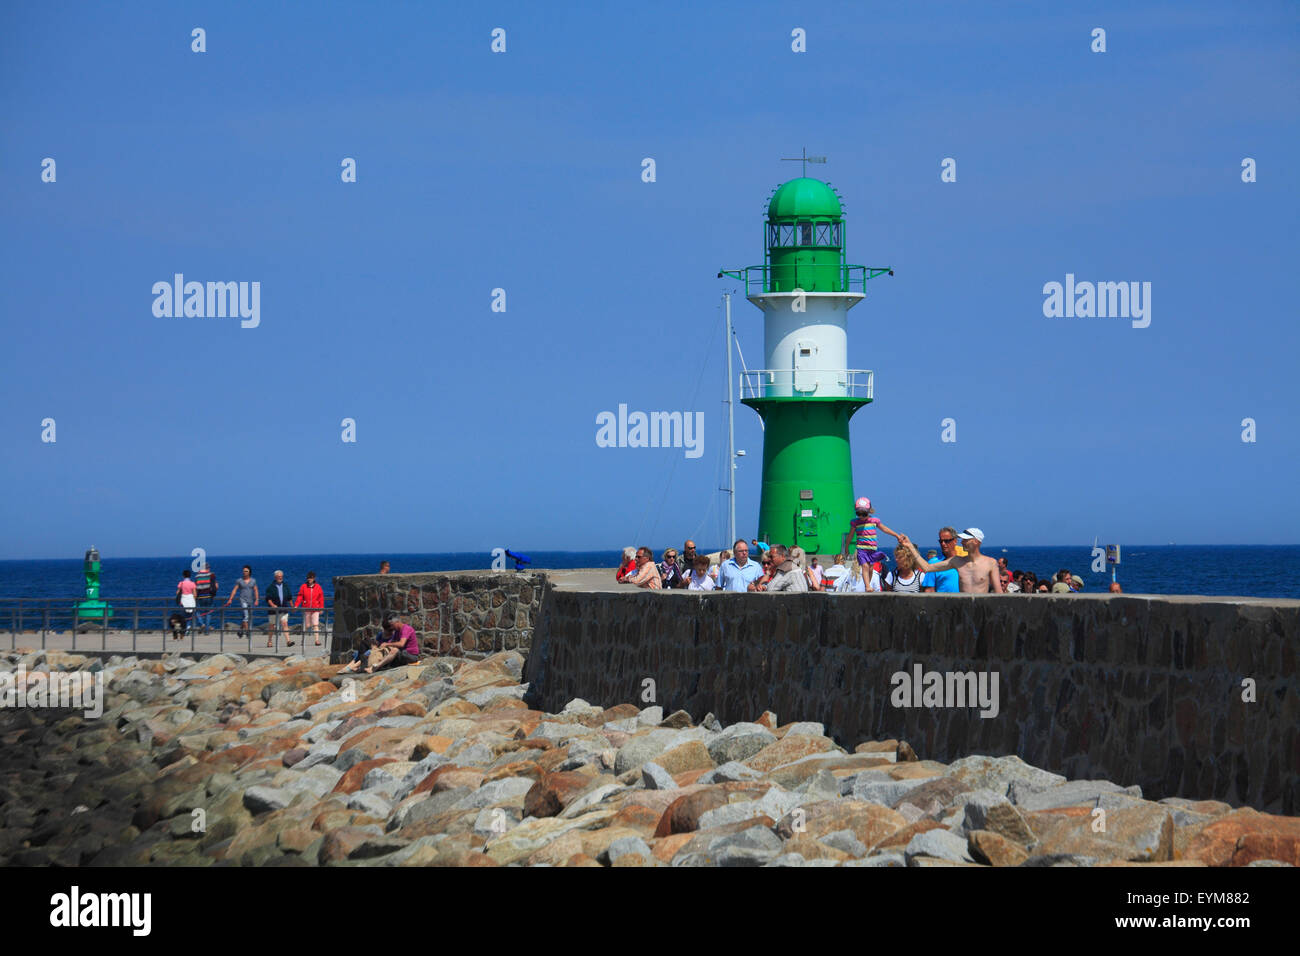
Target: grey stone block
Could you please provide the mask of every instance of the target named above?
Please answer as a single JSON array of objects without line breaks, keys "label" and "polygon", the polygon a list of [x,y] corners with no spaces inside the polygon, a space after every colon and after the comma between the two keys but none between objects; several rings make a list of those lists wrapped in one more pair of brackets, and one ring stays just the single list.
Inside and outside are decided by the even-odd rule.
[{"label": "grey stone block", "polygon": [[501,698],[522,700],[527,691],[527,685],[516,685],[490,687],[468,693],[465,699],[481,708],[492,701]]},{"label": "grey stone block", "polygon": [[294,769],[305,772],[318,764],[329,763],[335,759],[339,752],[340,743],[336,741],[325,741],[314,745],[309,749],[307,757],[295,765]]},{"label": "grey stone block", "polygon": [[863,783],[874,782],[887,782],[893,779],[884,771],[873,768],[839,778],[841,796],[849,796],[860,779]]},{"label": "grey stone block", "polygon": [[513,807],[484,807],[477,816],[473,828],[473,833],[487,838],[491,838],[509,830],[523,819],[523,810]]},{"label": "grey stone block", "polygon": [[817,722],[802,721],[793,723],[786,731],[786,735],[799,734],[818,737],[825,736],[825,729],[824,724]]},{"label": "grey stone block", "polygon": [[638,854],[648,860],[652,859],[652,852],[646,843],[639,837],[623,837],[612,842],[604,855],[610,865],[622,856],[630,854]]},{"label": "grey stone block", "polygon": [[845,861],[841,866],[852,867],[906,867],[906,859],[902,854],[895,852],[883,852],[857,860]]},{"label": "grey stone block", "polygon": [[987,789],[978,789],[958,796],[953,807],[953,813],[959,814],[960,824],[958,836],[977,830],[988,829],[988,816],[991,808],[1003,804],[1010,805],[1011,801],[1005,796],[995,791]]},{"label": "grey stone block", "polygon": [[426,718],[409,715],[383,717],[375,721],[375,726],[385,728],[401,728],[412,727],[425,722]]},{"label": "grey stone block", "polygon": [[283,788],[274,788],[263,786],[254,786],[245,791],[242,804],[253,814],[282,809],[290,805],[296,792]]},{"label": "grey stone block", "polygon": [[840,784],[837,778],[828,770],[820,770],[798,787],[796,791],[804,795],[809,802],[837,799],[841,796],[840,789]]},{"label": "grey stone block", "polygon": [[384,767],[378,767],[369,771],[362,780],[361,790],[391,794],[396,792],[401,786],[401,779],[388,772]]},{"label": "grey stone block", "polygon": [[676,735],[675,731],[664,729],[657,729],[638,734],[627,741],[617,752],[614,770],[617,776],[635,769],[669,748],[670,742]]},{"label": "grey stone block", "polygon": [[392,809],[391,803],[379,792],[372,790],[362,790],[351,795],[346,805],[348,809],[359,811],[368,815],[386,820]]},{"label": "grey stone block", "polygon": [[452,809],[460,810],[477,809],[504,802],[525,795],[535,782],[529,778],[508,777],[484,784],[455,804]]},{"label": "grey stone block", "polygon": [[615,793],[628,789],[617,783],[611,783],[599,786],[585,793],[569,805],[559,814],[559,818],[568,819],[578,816],[597,805]]},{"label": "grey stone block", "polygon": [[428,819],[449,811],[461,800],[474,792],[466,786],[447,790],[397,806],[388,821],[387,828],[390,831]]},{"label": "grey stone block", "polygon": [[777,740],[776,736],[761,725],[750,723],[739,723],[726,727],[707,744],[711,759],[719,765],[731,762],[742,762]]},{"label": "grey stone block", "polygon": [[916,857],[930,857],[953,862],[973,862],[968,849],[968,841],[943,829],[935,829],[914,835],[903,852],[909,866]]},{"label": "grey stone block", "polygon": [[1026,811],[1040,811],[1075,806],[1097,806],[1097,801],[1103,794],[1120,793],[1135,797],[1141,798],[1141,788],[1136,786],[1123,788],[1109,781],[1101,780],[1078,780],[1069,782],[1044,790],[1027,794],[1017,793],[1015,801],[1018,807]]},{"label": "grey stone block", "polygon": [[354,747],[343,751],[337,755],[331,765],[342,774],[353,766],[371,758],[367,753],[359,748]]},{"label": "grey stone block", "polygon": [[641,766],[643,784],[646,789],[659,790],[668,790],[676,788],[676,784],[669,773],[653,761],[648,761]]},{"label": "grey stone block", "polygon": [[843,829],[823,836],[820,840],[823,844],[846,853],[855,858],[863,858],[867,853],[868,848],[855,836],[851,830]]},{"label": "grey stone block", "polygon": [[705,785],[717,783],[734,782],[760,779],[764,774],[738,762],[732,761],[715,768],[700,776],[698,782]]},{"label": "grey stone block", "polygon": [[462,767],[487,767],[496,758],[489,746],[479,743],[475,743],[457,751],[453,754],[449,752],[446,756],[453,762]]},{"label": "grey stone block", "polygon": [[1055,786],[1065,782],[1066,777],[1029,765],[1015,755],[999,757],[972,755],[955,761],[948,766],[948,775],[955,777],[973,789],[989,789],[1005,795],[1013,782],[1020,781],[1028,789],[1041,789]]},{"label": "grey stone block", "polygon": [[589,735],[593,733],[593,729],[581,724],[566,722],[545,721],[540,723],[530,736],[535,738],[551,740],[558,743],[574,737],[580,737]]},{"label": "grey stone block", "polygon": [[912,779],[879,781],[863,780],[860,774],[855,781],[852,796],[856,799],[891,807],[910,790],[924,783],[924,779]]}]

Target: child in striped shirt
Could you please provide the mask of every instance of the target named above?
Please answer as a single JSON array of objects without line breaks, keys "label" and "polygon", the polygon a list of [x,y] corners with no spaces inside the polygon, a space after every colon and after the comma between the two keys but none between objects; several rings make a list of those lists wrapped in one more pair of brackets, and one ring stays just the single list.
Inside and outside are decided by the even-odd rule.
[{"label": "child in striped shirt", "polygon": [[855,503],[855,510],[857,517],[850,522],[850,534],[857,552],[857,560],[860,565],[873,565],[878,571],[887,557],[878,547],[877,534],[878,529],[898,539],[899,534],[886,526],[876,518],[869,497],[860,497]]}]

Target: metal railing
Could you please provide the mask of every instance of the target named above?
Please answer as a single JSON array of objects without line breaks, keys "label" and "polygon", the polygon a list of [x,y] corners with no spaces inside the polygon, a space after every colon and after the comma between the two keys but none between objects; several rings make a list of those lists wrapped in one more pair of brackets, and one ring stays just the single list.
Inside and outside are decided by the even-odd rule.
[{"label": "metal railing", "polygon": [[[171,598],[142,598],[106,599],[113,613],[107,617],[90,617],[79,614],[77,602],[66,599],[0,598],[0,637],[7,635],[10,650],[34,646],[38,637],[40,649],[50,649],[52,644],[63,650],[129,653],[180,651],[191,653],[219,653],[228,649],[250,653],[285,650],[289,641],[306,653],[319,635],[322,651],[328,652],[333,631],[333,606],[328,599],[324,608],[287,608],[279,611],[263,603],[246,609],[237,603],[226,606],[224,601],[216,599],[210,607],[198,606],[188,613]],[[317,635],[303,631],[305,611],[319,611]],[[286,629],[271,630],[272,614],[287,616]],[[248,627],[243,626],[245,610],[248,615]],[[179,628],[171,618],[180,615]]]},{"label": "metal railing", "polygon": [[[783,281],[792,280],[795,287],[802,288],[807,292],[856,292],[864,294],[866,281],[881,275],[893,275],[893,270],[887,267],[873,267],[846,264],[839,266],[823,263],[784,263],[775,265],[769,264],[755,265],[736,270],[722,270],[718,276],[729,276],[744,283],[746,296],[771,293],[771,273],[776,269]],[[824,280],[828,273],[832,274],[839,271],[838,289],[810,289],[800,285],[800,275],[806,276],[809,286]],[[793,292],[794,288],[784,291]]]},{"label": "metal railing", "polygon": [[873,400],[874,376],[872,370],[832,369],[786,369],[748,370],[740,374],[740,398],[811,397],[853,398]]}]

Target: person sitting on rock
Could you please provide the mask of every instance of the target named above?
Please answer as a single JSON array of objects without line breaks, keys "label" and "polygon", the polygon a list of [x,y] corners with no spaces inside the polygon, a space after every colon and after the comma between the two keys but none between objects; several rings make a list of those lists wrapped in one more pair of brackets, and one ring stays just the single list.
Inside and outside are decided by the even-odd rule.
[{"label": "person sitting on rock", "polygon": [[356,672],[365,665],[369,656],[378,645],[378,641],[373,636],[358,635],[357,640],[360,646],[350,652],[350,662],[342,668],[341,673],[352,673]]},{"label": "person sitting on rock", "polygon": [[391,666],[402,666],[417,663],[419,658],[419,640],[415,630],[410,625],[403,623],[397,615],[389,614],[383,618],[384,636],[380,638],[378,646],[370,652],[363,671],[368,674],[380,669]]}]

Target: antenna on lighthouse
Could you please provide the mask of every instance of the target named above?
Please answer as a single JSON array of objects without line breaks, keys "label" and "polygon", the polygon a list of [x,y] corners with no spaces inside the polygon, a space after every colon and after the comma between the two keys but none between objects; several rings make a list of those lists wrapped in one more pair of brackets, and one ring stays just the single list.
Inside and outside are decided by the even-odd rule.
[{"label": "antenna on lighthouse", "polygon": [[802,156],[793,158],[782,158],[781,161],[797,161],[803,163],[801,175],[806,177],[806,167],[807,163],[824,164],[828,161],[826,156],[807,156],[806,147],[802,149]]},{"label": "antenna on lighthouse", "polygon": [[724,293],[727,347],[727,389],[728,433],[728,468],[727,472],[729,505],[728,541],[735,542],[735,485],[736,457],[734,430],[734,394],[732,356],[732,346],[733,332],[731,314],[731,293]]}]

